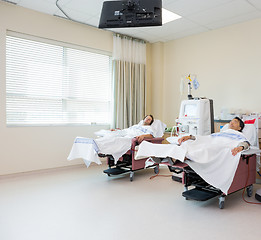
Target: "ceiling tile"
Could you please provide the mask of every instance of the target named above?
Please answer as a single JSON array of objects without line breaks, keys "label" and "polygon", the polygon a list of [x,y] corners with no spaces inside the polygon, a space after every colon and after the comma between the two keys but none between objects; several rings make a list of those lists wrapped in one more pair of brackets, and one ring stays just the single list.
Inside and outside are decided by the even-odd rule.
[{"label": "ceiling tile", "polygon": [[207,23],[206,26],[211,29],[215,29],[222,28],[227,26],[244,22],[252,20],[257,18],[261,18],[261,12],[259,11],[256,11],[246,14],[230,18],[230,19],[221,20],[216,22],[211,23]]},{"label": "ceiling tile", "polygon": [[44,13],[53,15],[57,8],[55,5],[46,1],[41,0],[43,1],[26,0],[22,0],[19,2],[19,6],[20,6]]},{"label": "ceiling tile", "polygon": [[174,33],[174,34],[172,33],[167,36],[163,37],[168,41],[172,41],[171,40],[182,38],[193,35],[205,32],[208,31],[204,28],[202,27],[198,27],[193,29],[183,31],[183,32]]},{"label": "ceiling tile", "polygon": [[69,9],[76,11],[81,12],[85,14],[96,15],[101,13],[103,2],[102,0],[87,1],[85,0],[72,0],[63,6]]},{"label": "ceiling tile", "polygon": [[257,10],[261,10],[261,1],[259,0],[248,0],[249,4],[252,4],[255,8],[256,6]]},{"label": "ceiling tile", "polygon": [[178,1],[180,0],[162,0],[162,6],[164,7],[168,6],[168,5]]},{"label": "ceiling tile", "polygon": [[255,11],[255,8],[250,5],[246,2],[242,0],[236,0],[238,1],[233,1],[227,4],[225,4],[215,8],[200,12],[196,14],[192,14],[188,17],[189,19],[202,25],[206,25],[206,23],[216,22],[219,21],[242,15]]},{"label": "ceiling tile", "polygon": [[232,2],[233,0],[188,0],[179,0],[177,1],[176,1],[167,5],[167,9],[182,16],[189,16],[190,14],[194,14],[200,12],[210,9],[213,9],[219,6]]},{"label": "ceiling tile", "polygon": [[96,27],[98,27],[100,19],[100,15],[95,15],[97,16],[94,16],[90,18],[87,20],[85,21],[90,25]]}]

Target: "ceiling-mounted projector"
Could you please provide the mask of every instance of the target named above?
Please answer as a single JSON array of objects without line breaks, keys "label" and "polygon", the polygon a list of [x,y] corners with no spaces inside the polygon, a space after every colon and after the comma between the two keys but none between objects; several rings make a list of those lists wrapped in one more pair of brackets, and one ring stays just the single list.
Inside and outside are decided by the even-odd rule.
[{"label": "ceiling-mounted projector", "polygon": [[99,24],[99,28],[118,28],[135,27],[158,26],[162,26],[162,0],[126,0],[124,1],[107,1],[103,2],[103,5]]}]

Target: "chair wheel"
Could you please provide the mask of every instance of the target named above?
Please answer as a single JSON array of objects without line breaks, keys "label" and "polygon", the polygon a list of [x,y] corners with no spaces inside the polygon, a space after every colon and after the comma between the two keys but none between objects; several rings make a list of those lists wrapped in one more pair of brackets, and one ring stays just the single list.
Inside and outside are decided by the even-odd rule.
[{"label": "chair wheel", "polygon": [[253,192],[253,185],[251,185],[247,187],[247,196],[250,197],[252,196]]},{"label": "chair wheel", "polygon": [[224,201],[220,201],[219,203],[219,207],[220,209],[224,209],[224,206],[225,202]]},{"label": "chair wheel", "polygon": [[134,172],[130,172],[130,181],[132,182],[134,178]]},{"label": "chair wheel", "polygon": [[225,195],[224,197],[223,195],[219,197],[219,207],[220,209],[224,209],[225,201]]}]

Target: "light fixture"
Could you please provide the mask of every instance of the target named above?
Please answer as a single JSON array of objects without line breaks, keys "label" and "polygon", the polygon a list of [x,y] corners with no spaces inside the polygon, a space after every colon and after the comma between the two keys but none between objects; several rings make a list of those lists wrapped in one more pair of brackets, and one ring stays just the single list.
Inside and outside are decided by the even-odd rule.
[{"label": "light fixture", "polygon": [[162,24],[166,24],[167,23],[175,20],[180,18],[182,17],[170,11],[163,8],[162,9]]}]

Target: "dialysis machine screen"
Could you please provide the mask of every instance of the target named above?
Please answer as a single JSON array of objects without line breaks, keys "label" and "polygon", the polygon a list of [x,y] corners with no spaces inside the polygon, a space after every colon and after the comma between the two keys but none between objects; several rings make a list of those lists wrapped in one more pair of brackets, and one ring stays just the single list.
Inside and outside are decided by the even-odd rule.
[{"label": "dialysis machine screen", "polygon": [[197,113],[197,109],[198,105],[196,104],[185,104],[184,107],[184,112],[183,116],[190,117],[196,117]]}]

